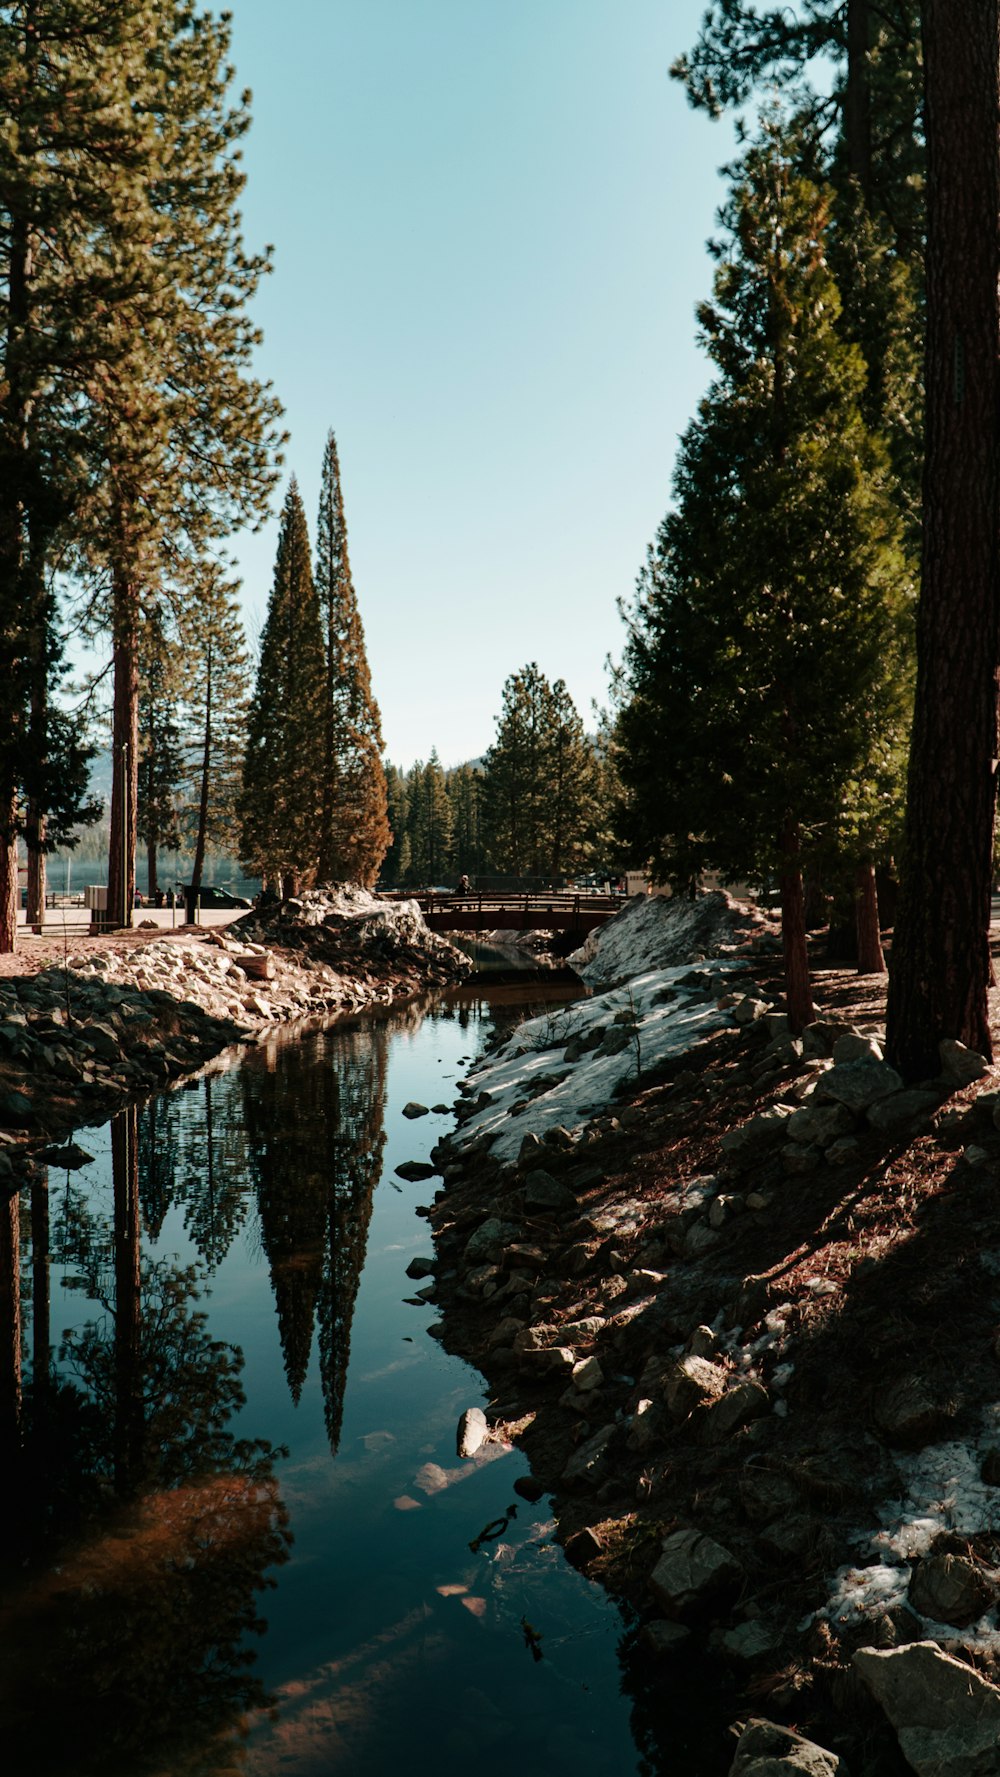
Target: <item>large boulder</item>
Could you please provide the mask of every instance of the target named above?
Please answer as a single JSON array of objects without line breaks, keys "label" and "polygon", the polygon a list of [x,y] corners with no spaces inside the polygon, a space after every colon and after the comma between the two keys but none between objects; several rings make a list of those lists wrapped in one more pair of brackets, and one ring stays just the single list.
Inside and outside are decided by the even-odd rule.
[{"label": "large boulder", "polygon": [[661,1555],[650,1577],[649,1586],[658,1604],[672,1617],[681,1617],[696,1612],[723,1594],[734,1591],[741,1581],[742,1571],[739,1563],[731,1553],[707,1535],[693,1529],[675,1531],[663,1539]]},{"label": "large boulder", "polygon": [[883,1709],[897,1735],[901,1751],[917,1777],[995,1777],[1000,1770],[1000,1691],[971,1667],[945,1653],[935,1642],[924,1641],[884,1651],[869,1648],[857,1650],[852,1659],[856,1670]]}]

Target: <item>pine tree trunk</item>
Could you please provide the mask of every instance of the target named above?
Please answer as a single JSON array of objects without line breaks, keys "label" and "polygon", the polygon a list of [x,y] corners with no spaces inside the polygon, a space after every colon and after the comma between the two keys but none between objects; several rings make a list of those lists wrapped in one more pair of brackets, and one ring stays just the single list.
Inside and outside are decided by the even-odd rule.
[{"label": "pine tree trunk", "polygon": [[847,0],[847,77],[845,90],[843,120],[845,145],[849,172],[856,179],[866,205],[870,203],[872,184],[872,132],[870,83],[868,59],[870,40],[870,0]]},{"label": "pine tree trunk", "polygon": [[790,819],[786,823],[781,840],[782,862],[779,881],[787,1009],[792,1032],[798,1035],[815,1017],[811,996],[806,935],[803,882],[799,859],[799,836],[797,824]]},{"label": "pine tree trunk", "polygon": [[138,588],[123,564],[115,565],[113,591],[113,653],[114,679],[112,747],[113,768],[108,870],[108,921],[112,926],[131,926],[135,884],[136,822],[138,775]]},{"label": "pine tree trunk", "polygon": [[195,851],[191,877],[192,898],[200,892],[206,847],[212,748],[212,672],[211,649],[209,645],[207,656],[205,718],[200,786],[198,824]]},{"label": "pine tree trunk", "polygon": [[881,940],[877,890],[874,865],[870,860],[858,864],[856,872],[857,970],[858,974],[885,974],[886,966]]},{"label": "pine tree trunk", "polygon": [[10,791],[0,822],[0,954],[9,954],[15,952],[19,893],[18,886],[18,864],[16,830],[16,795]]},{"label": "pine tree trunk", "polygon": [[150,839],[147,843],[147,897],[150,902],[154,901],[158,891],[158,842]]},{"label": "pine tree trunk", "polygon": [[969,8],[957,0],[925,0],[924,31],[928,188],[926,391],[922,588],[917,623],[917,676],[901,893],[892,951],[887,1023],[887,1055],[909,1081],[938,1074],[940,1039],[955,1038],[992,1057],[988,1017],[989,935],[998,741],[997,637],[1000,596],[998,457],[1000,450],[1000,317],[997,298],[1000,75],[1000,6],[993,0]]},{"label": "pine tree trunk", "polygon": [[46,855],[40,846],[45,836],[45,816],[40,811],[36,802],[32,801],[29,805],[26,826],[27,864],[26,925],[40,929],[44,928],[47,880]]}]

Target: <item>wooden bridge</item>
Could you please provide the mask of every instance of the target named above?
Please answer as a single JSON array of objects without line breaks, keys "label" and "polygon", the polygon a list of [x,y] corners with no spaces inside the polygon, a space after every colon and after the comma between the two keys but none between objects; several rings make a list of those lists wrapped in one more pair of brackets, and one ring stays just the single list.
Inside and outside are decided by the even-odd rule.
[{"label": "wooden bridge", "polygon": [[390,898],[416,901],[429,928],[438,932],[542,929],[578,932],[583,935],[601,925],[625,904],[623,897],[565,891],[533,892],[478,892],[461,894],[436,891],[416,892],[394,891]]}]

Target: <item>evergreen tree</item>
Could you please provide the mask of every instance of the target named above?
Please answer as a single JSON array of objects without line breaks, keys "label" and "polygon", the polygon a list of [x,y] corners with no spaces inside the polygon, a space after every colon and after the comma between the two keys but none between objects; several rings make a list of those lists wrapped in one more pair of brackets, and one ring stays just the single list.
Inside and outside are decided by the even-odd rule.
[{"label": "evergreen tree", "polygon": [[140,643],[139,735],[140,753],[137,778],[138,802],[138,835],[147,848],[149,894],[154,897],[158,891],[157,851],[161,845],[176,851],[180,842],[176,805],[183,772],[183,758],[178,721],[178,664],[176,647],[167,636],[162,609],[153,606],[144,623]]},{"label": "evergreen tree", "polygon": [[249,871],[289,895],[314,877],[317,864],[322,804],[325,662],[320,613],[312,577],[308,529],[300,495],[293,476],[283,508],[274,576],[247,725],[247,741],[240,802],[241,855]]},{"label": "evergreen tree", "polygon": [[506,680],[496,740],[485,755],[481,794],[482,824],[486,852],[494,869],[514,875],[558,876],[582,863],[587,856],[596,781],[593,750],[584,733],[582,723],[562,680],[552,686],[534,662]]},{"label": "evergreen tree", "polygon": [[436,750],[434,748],[427,763],[414,765],[408,781],[410,859],[407,871],[407,883],[416,886],[440,886],[451,865],[452,827],[452,809],[445,778]]},{"label": "evergreen tree", "polygon": [[379,711],[372,692],[363,631],[350,569],[339,464],[334,433],[329,432],[324,453],[317,539],[316,584],[324,630],[326,673],[323,785],[318,874],[321,881],[354,880],[373,886],[390,840]]},{"label": "evergreen tree", "polygon": [[[390,762],[385,767],[387,798],[387,814],[390,830],[390,843],[383,862],[381,878],[387,888],[400,886],[405,879],[405,871],[409,866],[408,809],[408,792],[406,775]],[[403,858],[404,846],[406,855],[404,869]]]},{"label": "evergreen tree", "polygon": [[675,509],[664,520],[642,576],[626,654],[628,699],[620,719],[620,768],[627,796],[622,836],[673,883],[688,886],[701,869],[712,865],[731,878],[779,877],[789,1008],[795,1029],[810,1018],[801,863],[830,844],[887,733],[899,733],[905,713],[907,622],[911,586],[885,453],[861,418],[866,369],[858,351],[838,335],[839,296],[824,253],[830,196],[795,171],[797,148],[772,121],[746,156],[726,213],[730,244],[716,277],[715,300],[699,312],[706,343],[719,372],[683,440],[675,480]]},{"label": "evergreen tree", "polygon": [[456,877],[465,874],[475,878],[481,872],[480,799],[482,773],[471,765],[465,764],[446,773],[446,786],[452,809],[452,855],[451,866]]},{"label": "evergreen tree", "polygon": [[249,696],[249,668],[238,596],[239,584],[227,578],[222,565],[209,557],[197,567],[194,597],[186,602],[182,619],[186,669],[184,708],[184,740],[186,775],[189,788],[188,824],[195,837],[190,886],[192,901],[200,891],[207,845],[235,853],[239,848],[238,805],[242,783],[243,759]]}]

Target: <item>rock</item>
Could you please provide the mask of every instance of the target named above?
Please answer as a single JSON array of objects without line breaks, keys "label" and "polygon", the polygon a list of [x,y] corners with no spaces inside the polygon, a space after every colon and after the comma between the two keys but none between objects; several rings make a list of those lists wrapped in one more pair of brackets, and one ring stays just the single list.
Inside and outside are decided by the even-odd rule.
[{"label": "rock", "polygon": [[687,1354],[671,1366],[664,1375],[663,1386],[665,1401],[671,1416],[678,1420],[684,1419],[696,1408],[718,1400],[726,1388],[727,1374],[725,1370],[703,1358]]},{"label": "rock", "polygon": [[435,1262],[433,1258],[421,1256],[415,1256],[409,1263],[405,1270],[405,1275],[414,1280],[418,1280],[434,1276],[436,1268]]},{"label": "rock", "polygon": [[706,1222],[695,1222],[688,1230],[683,1239],[682,1250],[685,1257],[694,1259],[701,1256],[717,1244],[720,1238],[719,1230],[714,1229]]},{"label": "rock", "polygon": [[737,1383],[711,1405],[708,1412],[708,1421],[712,1435],[722,1438],[766,1415],[771,1411],[771,1403],[767,1390],[758,1382],[751,1378]]},{"label": "rock", "polygon": [[718,1337],[711,1327],[703,1324],[694,1329],[687,1341],[687,1348],[688,1354],[702,1358],[711,1358],[717,1353],[719,1341]]},{"label": "rock", "polygon": [[522,1139],[518,1153],[517,1164],[519,1170],[531,1166],[540,1158],[543,1152],[543,1144],[539,1136],[533,1132],[528,1132]]},{"label": "rock", "polygon": [[997,1598],[997,1588],[976,1564],[964,1557],[948,1553],[932,1553],[916,1563],[909,1582],[908,1601],[910,1608],[926,1618],[956,1627],[965,1627],[978,1620]]},{"label": "rock", "polygon": [[913,1089],[893,1094],[886,1098],[878,1101],[868,1109],[866,1119],[871,1126],[883,1132],[892,1132],[907,1128],[930,1117],[940,1102],[939,1094],[925,1090]]},{"label": "rock", "polygon": [[946,1653],[932,1641],[921,1641],[890,1650],[860,1649],[853,1654],[854,1667],[885,1712],[896,1733],[901,1751],[917,1777],[992,1777],[1000,1768],[1000,1691],[969,1666]]},{"label": "rock", "polygon": [[989,1164],[995,1157],[991,1150],[979,1144],[971,1143],[964,1150],[963,1157],[967,1165],[973,1168],[980,1168]]},{"label": "rock", "polygon": [[741,1663],[750,1664],[774,1652],[776,1641],[774,1633],[761,1619],[751,1619],[723,1633],[718,1644],[727,1656]]},{"label": "rock", "polygon": [[572,1372],[572,1382],[575,1389],[582,1393],[588,1393],[601,1387],[604,1380],[604,1374],[598,1359],[592,1355],[575,1362]]},{"label": "rock", "polygon": [[565,1482],[586,1481],[594,1484],[603,1477],[608,1449],[617,1429],[613,1423],[600,1428],[575,1451],[564,1468],[562,1477]]},{"label": "rock", "polygon": [[906,1375],[877,1394],[873,1404],[876,1421],[889,1443],[906,1448],[921,1448],[941,1433],[957,1412],[957,1402],[943,1399],[932,1391],[919,1375]]},{"label": "rock", "polygon": [[553,1211],[564,1209],[575,1209],[577,1201],[572,1191],[543,1169],[535,1169],[527,1174],[524,1186],[524,1205],[526,1210]]},{"label": "rock", "polygon": [[738,1586],[742,1576],[740,1565],[728,1551],[710,1537],[694,1529],[675,1531],[663,1539],[661,1555],[650,1577],[649,1586],[658,1603],[672,1616],[681,1617],[695,1611]]},{"label": "rock", "polygon": [[766,1017],[772,1010],[770,1002],[762,999],[755,998],[748,994],[733,1007],[732,1014],[735,1023],[741,1027],[746,1027]]},{"label": "rock", "polygon": [[847,1031],[834,1040],[831,1053],[835,1065],[850,1061],[867,1059],[877,1061],[883,1061],[883,1052],[879,1043],[872,1037],[857,1031]]},{"label": "rock", "polygon": [[779,1140],[786,1132],[788,1123],[792,1114],[787,1106],[775,1106],[753,1117],[735,1129],[729,1131],[721,1138],[720,1149],[723,1154],[735,1158],[753,1155],[765,1150]]},{"label": "rock", "polygon": [[542,1347],[526,1347],[517,1352],[517,1341],[515,1337],[514,1346],[522,1371],[529,1375],[564,1375],[571,1372],[577,1360],[575,1350],[567,1346],[550,1345]]},{"label": "rock", "polygon": [[661,1619],[657,1619],[645,1625],[640,1633],[640,1641],[649,1652],[659,1657],[672,1654],[690,1640],[691,1630],[682,1624]]},{"label": "rock", "polygon": [[781,1162],[784,1172],[790,1176],[804,1176],[816,1171],[822,1163],[823,1157],[822,1151],[818,1146],[812,1145],[804,1146],[790,1141],[782,1151]]},{"label": "rock", "polygon": [[409,1101],[403,1108],[401,1114],[405,1117],[412,1120],[429,1114],[429,1107],[414,1101]]},{"label": "rock", "polygon": [[990,1071],[990,1064],[985,1057],[955,1039],[943,1039],[939,1044],[942,1077],[949,1086],[959,1088],[975,1081]]},{"label": "rock", "polygon": [[855,1137],[845,1136],[836,1140],[825,1150],[825,1157],[828,1164],[835,1166],[850,1164],[858,1158],[861,1150],[859,1141]]},{"label": "rock", "polygon": [[432,1164],[426,1162],[406,1161],[396,1166],[394,1170],[396,1175],[409,1182],[419,1182],[435,1175],[436,1169]]},{"label": "rock", "polygon": [[494,1352],[507,1347],[512,1347],[515,1337],[525,1329],[523,1321],[515,1317],[505,1317],[496,1324],[489,1336],[487,1343],[489,1349]]},{"label": "rock", "polygon": [[488,1433],[488,1426],[485,1414],[481,1408],[475,1407],[465,1411],[459,1420],[456,1437],[457,1454],[461,1458],[471,1458],[480,1448],[486,1440]]},{"label": "rock", "polygon": [[518,1225],[503,1221],[495,1217],[488,1217],[474,1232],[466,1243],[463,1255],[466,1262],[471,1264],[496,1263],[507,1245],[519,1237],[522,1230]]},{"label": "rock", "polygon": [[790,1141],[806,1145],[813,1144],[824,1149],[837,1138],[852,1131],[855,1123],[854,1113],[845,1105],[838,1103],[810,1103],[792,1114],[788,1121],[787,1132]]},{"label": "rock", "polygon": [[0,1093],[0,1124],[12,1127],[27,1127],[36,1121],[36,1111],[33,1102],[25,1093],[16,1090]]},{"label": "rock", "polygon": [[748,1722],[740,1735],[729,1777],[849,1777],[847,1766],[839,1756],[787,1728],[759,1718]]},{"label": "rock", "polygon": [[604,1552],[604,1545],[598,1533],[590,1527],[585,1527],[570,1536],[564,1546],[565,1555],[573,1566],[581,1568],[587,1565]]},{"label": "rock", "polygon": [[816,1099],[825,1102],[835,1101],[858,1113],[865,1111],[875,1102],[903,1089],[903,1079],[888,1063],[861,1059],[837,1064],[822,1075],[816,1089]]}]

